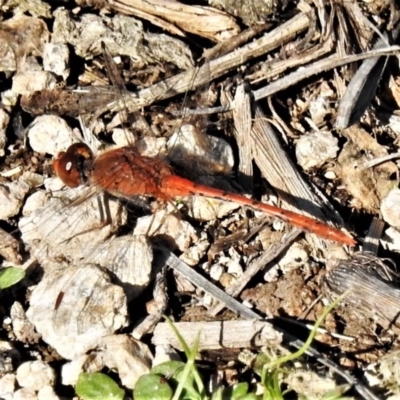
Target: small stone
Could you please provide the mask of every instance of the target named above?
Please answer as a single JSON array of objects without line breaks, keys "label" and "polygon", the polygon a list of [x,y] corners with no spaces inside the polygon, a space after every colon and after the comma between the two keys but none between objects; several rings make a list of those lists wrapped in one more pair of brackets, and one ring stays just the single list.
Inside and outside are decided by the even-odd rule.
[{"label": "small stone", "polygon": [[303,136],[296,142],[296,156],[298,164],[305,170],[311,170],[309,169],[320,167],[329,160],[335,158],[339,150],[338,143],[338,139],[333,136],[330,132],[314,132]]},{"label": "small stone", "polygon": [[228,273],[223,273],[220,279],[219,280],[220,284],[225,288],[228,287],[237,282],[237,278],[235,278],[232,274]]},{"label": "small stone", "polygon": [[386,230],[384,235],[381,240],[382,245],[384,249],[400,253],[400,231],[395,228],[391,227]]},{"label": "small stone", "polygon": [[304,265],[308,261],[309,255],[302,245],[299,243],[294,243],[286,252],[279,262],[279,265],[282,271],[285,273],[295,269],[299,268]]},{"label": "small stone", "polygon": [[48,265],[43,278],[31,293],[30,306],[26,314],[29,321],[34,324],[36,329],[42,336],[44,341],[50,345],[63,357],[70,360],[74,359],[97,347],[104,336],[110,335],[127,324],[127,312],[126,297],[122,288],[111,283],[111,279],[103,268],[93,265],[81,265],[77,267],[63,267],[55,262],[52,268]]},{"label": "small stone", "polygon": [[40,400],[58,400],[61,398],[56,395],[52,386],[46,385],[38,391],[37,395],[37,399]]},{"label": "small stone", "polygon": [[44,45],[43,58],[43,64],[45,71],[49,71],[59,76],[63,77],[64,81],[69,75],[70,71],[68,64],[70,55],[68,47],[66,44],[52,43],[47,43]]},{"label": "small stone", "polygon": [[37,396],[35,391],[29,388],[24,388],[17,390],[12,398],[12,400],[37,400]]},{"label": "small stone", "polygon": [[0,220],[5,220],[18,214],[23,204],[24,197],[30,189],[29,185],[21,179],[0,185],[0,202],[1,206],[0,211]]},{"label": "small stone", "polygon": [[31,127],[28,132],[28,136],[30,145],[34,151],[44,154],[45,153],[57,156],[61,151],[65,151],[69,146],[78,141],[76,137],[74,137],[73,131],[64,119],[55,115],[43,115],[36,118],[31,125]]},{"label": "small stone", "polygon": [[13,396],[15,389],[16,379],[16,375],[13,373],[7,373],[1,377],[0,380],[0,398],[6,400],[11,400]]},{"label": "small stone", "polygon": [[57,81],[55,77],[52,73],[45,71],[28,71],[26,72],[21,72],[17,74],[13,77],[12,90],[15,93],[21,95],[28,95],[33,92],[42,90],[47,89],[55,89],[57,86]]},{"label": "small stone", "polygon": [[41,361],[29,361],[20,365],[17,370],[17,379],[18,383],[21,387],[35,391],[37,391],[47,385],[52,385],[55,380],[55,373],[53,369],[47,364]]},{"label": "small stone", "polygon": [[153,357],[147,345],[127,335],[111,335],[104,338],[102,342],[102,349],[104,349],[101,354],[104,363],[108,368],[117,370],[123,385],[131,389],[133,388],[137,380],[143,375],[149,372],[152,363]]},{"label": "small stone", "polygon": [[35,330],[33,325],[27,320],[24,309],[20,303],[15,301],[11,308],[10,314],[12,321],[13,331],[17,339],[23,343],[39,343],[40,336]]},{"label": "small stone", "polygon": [[215,264],[211,266],[209,273],[210,277],[215,281],[219,281],[225,269],[224,268],[224,267],[218,264]]},{"label": "small stone", "polygon": [[382,201],[381,206],[381,210],[383,218],[389,225],[396,228],[400,228],[400,189],[395,189],[390,191],[386,197]]}]

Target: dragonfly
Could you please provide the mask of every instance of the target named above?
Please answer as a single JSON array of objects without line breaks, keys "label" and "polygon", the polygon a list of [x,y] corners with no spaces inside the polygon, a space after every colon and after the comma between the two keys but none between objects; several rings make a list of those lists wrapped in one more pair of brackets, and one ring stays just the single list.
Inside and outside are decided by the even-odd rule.
[{"label": "dragonfly", "polygon": [[[145,196],[165,202],[172,202],[177,199],[189,196],[197,196],[232,202],[283,220],[304,231],[313,233],[323,238],[351,246],[356,244],[355,239],[343,231],[315,219],[230,192],[198,183],[179,175],[162,156],[145,156],[132,144],[95,153],[92,148],[85,143],[74,143],[64,151],[58,154],[53,163],[55,173],[71,192],[77,190],[78,195],[73,198],[72,205],[80,205],[79,194],[80,189],[88,189],[91,198],[81,197],[86,203],[95,204],[93,194],[106,193],[114,197],[130,201],[136,197]],[[41,332],[47,342],[55,346],[61,341],[52,334],[45,335],[42,331],[50,325],[61,336],[79,332],[79,342],[90,344],[80,350],[93,348],[93,331],[100,328],[110,328],[95,316],[101,305],[110,302],[99,295],[92,287],[103,282],[104,287],[110,287],[96,267],[87,268],[83,266],[68,273],[48,273],[53,277],[57,275],[64,278],[59,284],[48,279],[48,285],[43,287],[36,297],[43,303],[53,302],[53,316]],[[112,258],[115,265],[121,264],[120,257],[126,253],[126,259],[137,260],[141,268],[131,273],[138,275],[143,269],[141,260],[133,251],[140,247],[148,255],[146,239],[116,237]],[[72,217],[73,206],[64,209],[58,203],[52,206],[54,215],[64,214],[55,226],[48,229],[52,235],[50,241],[57,241],[61,235],[57,231],[68,229],[63,226],[70,220],[77,225],[76,234],[68,239],[72,244],[85,236],[79,233],[79,228],[89,230],[82,217]],[[106,242],[103,247],[90,238],[91,242],[81,244],[78,251],[87,250],[81,259],[84,263],[101,264],[102,259],[112,251]],[[116,73],[111,72],[110,79],[124,97],[124,87]],[[111,231],[96,233],[93,228],[95,240],[104,241]],[[111,56],[104,50],[108,72],[114,70]],[[66,358],[73,358],[68,349],[62,348]],[[65,239],[57,245],[57,251],[64,249]],[[121,314],[119,328],[125,324],[125,316]],[[40,224],[45,218],[45,210],[38,219]],[[49,289],[52,285],[54,293],[49,301]],[[91,327],[95,318],[98,324],[96,329]],[[72,305],[80,296],[79,307]],[[48,312],[43,304],[39,312]],[[149,264],[151,269],[152,256],[148,256]],[[67,340],[77,341],[76,336]],[[42,246],[38,251],[45,253]],[[75,324],[74,319],[83,321]],[[113,216],[119,215],[114,209]],[[70,249],[70,254],[78,252]],[[124,268],[129,272],[134,268]],[[134,282],[133,286],[143,286]],[[124,309],[124,305],[117,309]]]},{"label": "dragonfly", "polygon": [[61,152],[54,162],[53,167],[58,177],[69,187],[76,187],[87,184],[94,186],[118,198],[128,199],[139,195],[152,197],[164,201],[168,201],[178,197],[195,196],[203,196],[235,203],[280,219],[302,230],[313,233],[323,238],[351,246],[356,244],[355,239],[339,229],[333,227],[309,217],[236,194],[193,182],[174,173],[170,165],[160,158],[142,156],[134,146],[127,146],[105,152],[95,158],[87,144],[80,143],[71,145],[65,152]]},{"label": "dragonfly", "polygon": [[[56,175],[68,186],[73,188],[83,185],[95,187],[118,198],[130,199],[135,196],[148,196],[164,201],[171,201],[175,198],[190,196],[201,196],[235,203],[280,219],[304,231],[313,233],[324,239],[332,240],[345,245],[355,246],[356,240],[341,230],[309,217],[236,194],[197,183],[176,174],[169,164],[159,157],[150,157],[141,155],[134,145],[130,145],[106,151],[95,158],[89,146],[83,143],[71,145],[65,152],[61,152],[54,161],[53,166]],[[123,100],[126,89],[122,79],[118,72],[115,64],[104,43],[102,41],[102,49],[108,75],[110,80],[119,91]]]}]

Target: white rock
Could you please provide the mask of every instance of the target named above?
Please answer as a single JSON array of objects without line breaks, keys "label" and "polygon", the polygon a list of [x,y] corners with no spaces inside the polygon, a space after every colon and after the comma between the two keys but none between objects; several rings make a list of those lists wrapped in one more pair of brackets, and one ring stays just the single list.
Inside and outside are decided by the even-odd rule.
[{"label": "white rock", "polygon": [[230,274],[234,275],[235,277],[239,277],[243,275],[243,269],[240,263],[242,257],[238,253],[237,251],[232,248],[229,251],[230,259],[227,265],[228,267],[227,272]]},{"label": "white rock", "polygon": [[218,282],[222,274],[225,270],[220,264],[215,264],[211,266],[209,273],[210,277],[214,280]]},{"label": "white rock", "polygon": [[220,218],[222,218],[227,215],[233,211],[238,209],[240,206],[233,202],[226,201],[195,195],[185,199],[185,203],[188,209],[188,215],[193,218],[200,221],[211,221]]},{"label": "white rock", "polygon": [[28,171],[24,172],[20,179],[22,181],[28,184],[30,188],[36,188],[42,186],[44,182],[44,179],[42,175]]},{"label": "white rock", "polygon": [[395,252],[400,252],[400,231],[395,228],[391,227],[386,230],[384,235],[382,239],[381,240],[382,246],[386,249]]},{"label": "white rock", "polygon": [[28,321],[26,317],[25,312],[22,306],[19,302],[15,301],[12,306],[10,312],[13,327],[13,331],[16,337],[20,342],[25,343],[36,343],[39,341],[40,337],[35,330],[33,325]]},{"label": "white rock", "polygon": [[101,371],[104,367],[104,363],[103,358],[101,353],[97,352],[90,352],[92,353],[80,357],[68,363],[66,363],[62,366],[61,375],[63,385],[68,385],[75,386],[78,381],[79,376],[82,372],[89,373],[97,372]]},{"label": "white rock", "polygon": [[127,324],[127,314],[126,297],[121,287],[112,284],[108,274],[101,268],[91,265],[84,265],[77,267],[69,267],[51,271],[45,273],[42,280],[31,293],[30,306],[26,314],[29,321],[33,323],[45,342],[49,344],[63,357],[67,359],[74,359],[97,347],[103,337],[113,333]]},{"label": "white rock", "polygon": [[185,124],[180,127],[178,131],[173,133],[169,139],[167,144],[169,157],[179,164],[181,160],[194,160],[195,164],[201,166],[200,169],[214,173],[227,173],[232,170],[234,163],[234,158],[232,149],[226,141],[222,139],[207,135],[191,124]]},{"label": "white rock", "polygon": [[[78,357],[71,361],[72,362],[65,363],[62,367],[61,375],[62,379],[62,384],[66,386],[71,385],[71,386],[75,385],[78,379],[80,373],[83,372],[83,365],[87,362],[88,356],[84,355],[79,357]],[[92,372],[97,372],[96,370]]]},{"label": "white rock", "polygon": [[157,157],[161,155],[166,155],[166,150],[167,142],[166,138],[150,137],[143,137],[136,141],[135,145],[138,150],[142,155],[152,157]]},{"label": "white rock", "polygon": [[[114,225],[110,224],[102,226],[100,220],[98,199],[94,196],[85,201],[81,201],[91,195],[91,188],[82,187],[75,189],[68,189],[57,194],[59,197],[52,197],[46,194],[34,195],[34,202],[28,197],[27,206],[31,212],[33,206],[38,204],[39,208],[20,220],[19,225],[23,240],[31,249],[31,253],[43,264],[50,259],[57,259],[62,257],[77,261],[88,257],[115,231],[115,227],[125,222],[126,214],[116,202],[109,201],[109,213]],[[70,206],[75,200],[79,204],[75,206]],[[23,214],[28,214],[24,207]]]},{"label": "white rock", "polygon": [[[134,18],[119,14],[111,18],[104,15],[98,15],[84,12],[79,19],[74,18],[70,11],[59,8],[53,12],[54,20],[52,35],[52,41],[59,43],[69,43],[74,49],[76,54],[84,58],[90,58],[101,53],[101,42],[104,41],[111,54],[127,55],[138,62],[151,63],[156,59],[176,63],[180,69],[187,69],[193,65],[189,48],[180,40],[168,37],[167,35],[153,34],[147,32],[140,21]],[[161,44],[159,38],[163,39]]]},{"label": "white rock", "polygon": [[20,178],[19,180],[3,184],[0,185],[0,220],[6,220],[9,218],[18,214],[23,204],[24,197],[30,189],[29,185]]},{"label": "white rock", "polygon": [[339,149],[338,144],[338,139],[333,136],[330,132],[312,132],[314,133],[307,134],[300,137],[296,144],[296,156],[298,164],[305,170],[307,170],[321,166],[329,160],[335,158]]},{"label": "white rock", "polygon": [[44,70],[52,72],[56,75],[63,77],[65,79],[69,76],[70,70],[68,65],[69,61],[69,50],[68,46],[64,44],[54,43],[47,43],[44,45],[43,56],[43,62]]},{"label": "white rock", "polygon": [[[29,245],[33,256],[40,261],[45,273],[43,280],[34,290],[31,297],[31,306],[27,313],[28,318],[42,335],[44,340],[52,346],[65,358],[72,359],[96,347],[103,336],[111,334],[127,323],[126,296],[122,288],[111,284],[108,275],[98,265],[105,267],[116,275],[131,299],[148,285],[150,279],[152,262],[152,249],[145,236],[129,235],[109,238],[117,227],[126,220],[126,213],[117,202],[110,202],[109,207],[111,219],[115,225],[100,226],[99,211],[97,199],[93,197],[75,206],[67,206],[72,201],[87,196],[87,188],[62,191],[62,198],[51,198],[36,196],[45,202],[44,206],[21,220],[19,225],[24,242]],[[67,259],[73,262],[74,267],[67,267],[51,260]]]},{"label": "white rock", "polygon": [[277,281],[277,280],[279,276],[278,268],[275,265],[274,267],[268,270],[264,275],[263,279],[267,282],[272,282]]},{"label": "white rock", "polygon": [[400,228],[400,189],[395,189],[390,191],[386,197],[382,201],[381,206],[381,210],[384,221],[388,223],[391,227]]},{"label": "white rock", "polygon": [[26,199],[23,210],[23,216],[27,216],[41,208],[45,205],[48,200],[49,196],[47,192],[42,190],[43,191],[38,191],[34,193]]},{"label": "white rock", "polygon": [[38,400],[58,400],[61,398],[56,395],[52,386],[45,386],[39,390],[37,394],[37,396]]},{"label": "white rock", "polygon": [[180,257],[181,260],[190,266],[194,266],[198,265],[199,261],[204,257],[208,250],[210,245],[206,232],[201,232],[199,240],[198,240],[183,253]]},{"label": "white rock", "polygon": [[61,374],[62,378],[62,384],[74,386],[77,382],[79,378],[79,374],[83,372],[87,373],[91,373],[101,371],[104,367],[104,363],[101,356],[97,353],[89,353],[91,354],[81,356],[74,360],[63,365]]},{"label": "white rock", "polygon": [[23,388],[18,390],[14,393],[13,400],[37,400],[37,396],[35,391],[31,389],[27,388]]},{"label": "white rock", "polygon": [[278,263],[281,269],[284,273],[298,268],[304,265],[308,261],[309,255],[302,245],[296,242],[286,251],[284,255]]},{"label": "white rock", "polygon": [[11,400],[13,396],[15,389],[16,379],[16,375],[13,373],[5,373],[0,379],[0,398],[6,400]]},{"label": "white rock", "polygon": [[101,345],[103,350],[101,352],[104,363],[108,368],[113,370],[116,369],[123,385],[131,389],[133,389],[138,379],[143,375],[149,372],[152,364],[153,357],[147,345],[127,335],[111,335],[104,338]]},{"label": "white rock", "polygon": [[20,65],[18,69],[18,72],[29,73],[35,71],[42,71],[43,69],[39,62],[37,58],[32,56],[27,56],[29,57],[24,58]]},{"label": "white rock", "polygon": [[49,178],[44,178],[44,186],[46,190],[51,192],[55,192],[59,191],[65,187],[64,183],[57,177],[47,177]]},{"label": "white rock", "polygon": [[114,274],[118,278],[128,297],[128,302],[140,295],[145,288],[150,284],[153,256],[153,251],[150,243],[146,235],[125,235],[127,236],[114,237],[97,246],[95,251],[90,252],[89,255],[84,257],[85,262],[100,265],[106,268]]},{"label": "white rock", "polygon": [[55,380],[55,373],[53,369],[47,364],[42,361],[29,361],[20,365],[16,371],[18,384],[23,388],[30,389],[34,391],[37,391],[47,385],[52,385]]},{"label": "white rock", "polygon": [[72,144],[78,141],[74,134],[72,129],[70,128],[65,120],[55,115],[43,115],[36,118],[31,125],[31,127],[28,132],[29,143],[33,150],[39,153],[47,153],[56,156],[62,151],[64,151]]},{"label": "white rock", "polygon": [[152,215],[146,216],[138,219],[134,231],[134,235],[143,235],[154,236],[161,235],[172,239],[174,244],[182,251],[187,250],[192,243],[197,241],[198,237],[194,228],[187,222],[182,220],[176,216],[168,213],[164,210],[160,210]]},{"label": "white rock", "polygon": [[181,359],[179,355],[175,349],[172,346],[168,345],[158,345],[156,346],[155,347],[155,356],[153,360],[152,367],[153,367],[165,362],[174,360],[175,361],[181,361]]},{"label": "white rock", "polygon": [[121,147],[127,146],[136,144],[135,143],[135,135],[131,132],[127,130],[120,128],[115,128],[112,133],[112,139],[116,146]]},{"label": "white rock", "polygon": [[331,170],[329,170],[324,173],[324,176],[326,179],[333,180],[337,178],[337,174],[333,171]]},{"label": "white rock", "polygon": [[55,89],[57,86],[57,81],[55,77],[52,73],[44,71],[29,71],[25,72],[20,72],[13,77],[12,90],[15,94],[23,95],[27,95],[33,92],[42,90],[47,89]]},{"label": "white rock", "polygon": [[[42,18],[30,17],[24,15],[25,11],[35,15],[35,10],[41,8],[39,2],[22,5],[19,1],[16,8],[12,7],[12,17],[5,18],[2,22],[2,33],[0,39],[0,71],[14,71],[20,68],[26,58],[31,56],[40,56],[43,49],[43,44],[48,41],[50,35],[46,25]],[[40,15],[45,15],[49,18],[51,14],[46,13]],[[6,11],[4,8],[2,11]]]},{"label": "white rock", "polygon": [[6,107],[12,107],[16,105],[18,101],[19,96],[10,89],[1,92],[1,103]]},{"label": "white rock", "polygon": [[318,126],[319,125],[323,122],[326,116],[330,111],[331,113],[331,99],[326,97],[327,96],[318,96],[315,100],[311,100],[310,103],[309,111],[310,111],[311,118],[314,124]]},{"label": "white rock", "polygon": [[215,303],[215,299],[209,293],[205,293],[202,299],[201,298],[201,303],[204,307],[208,309],[209,308]]},{"label": "white rock", "polygon": [[153,357],[147,346],[127,335],[110,335],[103,339],[101,345],[102,350],[93,355],[83,356],[71,362],[64,365],[62,371],[62,383],[65,385],[75,385],[81,372],[94,372],[99,371],[105,367],[117,371],[124,386],[129,388],[133,388],[138,378],[144,374],[149,372],[152,362]]}]

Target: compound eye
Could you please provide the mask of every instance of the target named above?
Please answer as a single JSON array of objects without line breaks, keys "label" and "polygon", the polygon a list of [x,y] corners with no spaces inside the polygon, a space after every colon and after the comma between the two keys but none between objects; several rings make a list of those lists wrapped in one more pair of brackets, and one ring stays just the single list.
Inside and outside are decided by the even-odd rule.
[{"label": "compound eye", "polygon": [[53,167],[56,174],[62,181],[66,185],[72,188],[78,187],[80,185],[84,184],[84,177],[88,175],[84,169],[86,160],[91,160],[93,156],[91,151],[87,145],[80,143],[71,145],[66,152],[59,153],[53,164]]}]

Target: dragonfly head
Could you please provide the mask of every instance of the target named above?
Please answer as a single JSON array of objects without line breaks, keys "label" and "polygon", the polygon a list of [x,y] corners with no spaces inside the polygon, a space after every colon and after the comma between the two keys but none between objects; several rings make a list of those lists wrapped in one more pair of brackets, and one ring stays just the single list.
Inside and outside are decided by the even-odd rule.
[{"label": "dragonfly head", "polygon": [[68,148],[67,151],[59,153],[53,164],[53,167],[56,174],[62,181],[66,185],[72,188],[74,188],[87,183],[93,161],[93,153],[87,145],[82,143],[75,143]]}]

